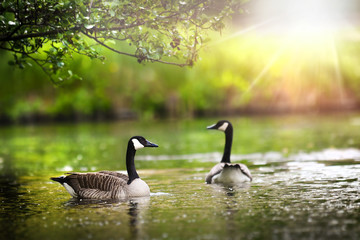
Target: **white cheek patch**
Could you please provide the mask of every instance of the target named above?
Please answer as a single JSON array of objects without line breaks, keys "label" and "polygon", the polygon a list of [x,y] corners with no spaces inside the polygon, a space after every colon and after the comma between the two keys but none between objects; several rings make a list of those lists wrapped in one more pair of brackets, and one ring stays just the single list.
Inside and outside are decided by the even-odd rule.
[{"label": "white cheek patch", "polygon": [[136,151],[137,150],[143,148],[144,148],[144,144],[143,146],[137,139],[132,139],[133,145]]},{"label": "white cheek patch", "polygon": [[228,124],[226,121],[225,123],[222,123],[224,124],[217,129],[223,131],[225,132],[226,128],[227,130]]}]

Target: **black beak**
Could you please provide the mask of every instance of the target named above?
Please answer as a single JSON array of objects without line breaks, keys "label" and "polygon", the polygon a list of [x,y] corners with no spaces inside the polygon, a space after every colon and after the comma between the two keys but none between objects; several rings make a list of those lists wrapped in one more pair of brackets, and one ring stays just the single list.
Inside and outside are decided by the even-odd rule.
[{"label": "black beak", "polygon": [[151,143],[151,142],[146,140],[146,144],[145,147],[158,147],[158,145],[153,143]]},{"label": "black beak", "polygon": [[217,129],[216,124],[214,124],[209,126],[208,125],[207,129]]}]

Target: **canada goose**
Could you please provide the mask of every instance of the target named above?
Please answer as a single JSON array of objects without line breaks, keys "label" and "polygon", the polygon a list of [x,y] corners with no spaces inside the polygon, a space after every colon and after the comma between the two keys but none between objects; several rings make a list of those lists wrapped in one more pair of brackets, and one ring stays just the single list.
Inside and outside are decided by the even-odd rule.
[{"label": "canada goose", "polygon": [[246,165],[239,163],[231,164],[230,159],[232,143],[233,135],[233,129],[232,124],[226,120],[222,120],[217,122],[217,123],[207,127],[207,129],[212,129],[219,130],[225,132],[225,144],[224,153],[221,162],[215,165],[206,176],[206,183],[210,184],[212,183],[233,184],[252,181],[252,177],[250,172]]},{"label": "canada goose", "polygon": [[120,199],[128,197],[141,197],[150,195],[150,190],[148,186],[144,181],[140,179],[135,167],[134,160],[136,150],[146,147],[157,147],[159,146],[148,141],[143,136],[135,136],[129,139],[126,156],[126,165],[128,176],[124,174],[112,171],[104,171],[88,173],[66,173],[70,175],[51,178],[51,179],[62,184],[72,197],[76,198],[91,199]]}]

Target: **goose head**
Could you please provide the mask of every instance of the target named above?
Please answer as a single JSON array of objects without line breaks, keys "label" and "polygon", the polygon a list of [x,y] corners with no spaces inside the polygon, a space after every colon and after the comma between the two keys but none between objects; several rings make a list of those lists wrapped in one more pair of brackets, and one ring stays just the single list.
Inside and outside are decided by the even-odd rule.
[{"label": "goose head", "polygon": [[207,129],[211,129],[218,130],[225,132],[231,124],[229,121],[225,120],[221,120],[219,121],[215,124],[208,126]]},{"label": "goose head", "polygon": [[158,145],[153,143],[152,143],[144,138],[145,137],[139,136],[135,136],[130,139],[130,141],[131,141],[134,148],[136,150],[146,147],[158,147]]},{"label": "goose head", "polygon": [[137,173],[135,166],[134,159],[136,152],[136,150],[146,147],[158,147],[158,145],[150,142],[143,137],[141,136],[134,136],[129,139],[127,151],[126,156],[126,164],[128,175],[129,176],[128,185],[129,185],[136,179],[140,177]]}]

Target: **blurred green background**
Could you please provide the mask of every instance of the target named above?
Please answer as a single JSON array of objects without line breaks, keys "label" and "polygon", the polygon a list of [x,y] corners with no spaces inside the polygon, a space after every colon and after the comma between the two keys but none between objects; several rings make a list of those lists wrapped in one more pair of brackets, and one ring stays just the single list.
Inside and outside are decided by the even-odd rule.
[{"label": "blurred green background", "polygon": [[[2,122],[29,122],[41,120],[75,120],[121,118],[188,117],[219,114],[232,114],[242,112],[272,112],[353,108],[359,104],[360,97],[359,84],[360,70],[358,66],[360,48],[356,42],[338,41],[337,67],[334,67],[334,60],[326,47],[317,50],[323,53],[314,53],[312,48],[298,49],[302,46],[287,47],[279,56],[278,52],[284,39],[268,38],[265,45],[261,35],[249,35],[244,38],[235,38],[223,41],[207,48],[201,55],[202,57],[193,68],[182,68],[154,63],[138,64],[135,59],[103,52],[107,57],[105,63],[79,56],[69,61],[74,72],[83,78],[65,83],[59,87],[54,86],[44,73],[35,66],[21,70],[8,65],[11,55],[1,51],[0,66],[0,113]],[[294,51],[301,51],[301,54],[294,54]]]},{"label": "blurred green background", "polygon": [[[307,28],[293,29],[296,25],[284,26],[290,19],[282,19],[281,23],[258,19],[254,20],[256,14],[243,14],[240,19],[234,19],[227,31],[221,35],[213,35],[210,44],[200,52],[201,59],[191,68],[183,68],[156,63],[138,64],[136,59],[116,54],[104,49],[98,49],[107,59],[103,62],[76,55],[66,63],[72,71],[68,73],[81,76],[82,80],[65,81],[61,86],[54,86],[38,66],[27,66],[21,70],[9,65],[13,55],[0,50],[0,123],[13,123],[47,121],[73,121],[136,118],[140,119],[167,118],[181,118],[226,115],[235,115],[241,113],[272,113],[358,109],[360,101],[360,71],[358,64],[360,59],[357,28],[352,25],[341,25],[339,20],[328,22],[330,28],[321,21],[326,16],[316,13],[317,20],[306,24]],[[323,4],[323,12],[335,15]],[[266,17],[265,13],[258,9],[257,13]],[[121,46],[114,44],[121,51]]]}]

